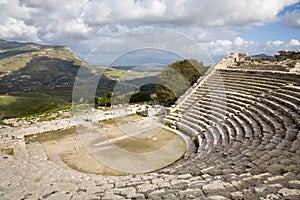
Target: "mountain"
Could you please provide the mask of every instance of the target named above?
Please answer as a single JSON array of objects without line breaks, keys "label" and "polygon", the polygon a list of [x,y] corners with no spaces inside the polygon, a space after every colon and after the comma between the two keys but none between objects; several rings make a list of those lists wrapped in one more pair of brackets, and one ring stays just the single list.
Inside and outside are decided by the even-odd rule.
[{"label": "mountain", "polygon": [[274,57],[266,54],[257,54],[255,55],[250,56],[254,59],[262,59],[260,58],[266,59],[264,58],[269,59],[273,58]]},{"label": "mountain", "polygon": [[84,72],[84,76],[89,80],[97,79],[98,74],[105,72],[99,81],[97,95],[103,95],[107,92],[112,91],[116,78],[123,73],[119,70],[102,66],[96,66],[88,64],[81,59],[69,48],[64,46],[46,45],[31,43],[23,43],[0,40],[0,118],[13,117],[36,113],[63,106],[70,105],[72,98],[73,83],[80,67]]}]

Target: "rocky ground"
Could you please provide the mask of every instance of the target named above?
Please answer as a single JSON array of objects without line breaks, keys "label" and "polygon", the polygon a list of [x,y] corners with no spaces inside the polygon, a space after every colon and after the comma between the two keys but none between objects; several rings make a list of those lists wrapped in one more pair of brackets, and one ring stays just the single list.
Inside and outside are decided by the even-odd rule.
[{"label": "rocky ground", "polygon": [[82,173],[63,166],[49,160],[47,156],[38,143],[27,146],[19,142],[14,150],[14,156],[1,154],[0,171],[1,182],[0,187],[0,197],[7,200],[16,199],[146,199],[144,198],[154,199],[257,199],[259,195],[262,199],[299,199],[300,191],[300,184],[299,177],[294,174],[288,173],[278,176],[274,176],[269,173],[264,173],[253,176],[249,173],[239,175],[229,174],[230,180],[224,180],[222,176],[213,176],[206,174],[199,176],[193,176],[189,174],[175,175],[171,175],[160,173],[150,173],[138,175],[120,176],[104,176]]}]

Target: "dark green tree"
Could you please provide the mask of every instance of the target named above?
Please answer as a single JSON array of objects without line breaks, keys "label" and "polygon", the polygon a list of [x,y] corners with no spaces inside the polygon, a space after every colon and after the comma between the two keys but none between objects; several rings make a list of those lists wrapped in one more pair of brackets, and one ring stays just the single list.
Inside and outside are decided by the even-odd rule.
[{"label": "dark green tree", "polygon": [[168,106],[172,104],[176,101],[178,97],[185,93],[188,88],[195,83],[204,72],[205,68],[204,69],[203,63],[199,63],[198,61],[192,59],[188,60],[187,59],[182,61],[178,61],[172,64],[164,71],[158,76],[157,81],[159,84],[156,85],[157,97],[160,102]]},{"label": "dark green tree", "polygon": [[100,98],[99,97],[95,97],[95,105],[98,106],[110,107],[111,105],[111,100],[112,92],[108,92],[108,93]]},{"label": "dark green tree", "polygon": [[129,103],[134,103],[143,102],[150,101],[151,99],[150,95],[140,91],[141,92],[138,92],[134,94],[130,97]]}]

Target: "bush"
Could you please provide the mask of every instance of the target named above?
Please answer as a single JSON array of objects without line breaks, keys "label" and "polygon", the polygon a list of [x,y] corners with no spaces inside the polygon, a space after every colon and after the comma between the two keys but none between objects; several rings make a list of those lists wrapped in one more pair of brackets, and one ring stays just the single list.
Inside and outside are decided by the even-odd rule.
[{"label": "bush", "polygon": [[129,103],[134,103],[143,102],[150,101],[151,99],[150,95],[140,91],[141,92],[138,92],[134,94],[130,97]]},{"label": "bush", "polygon": [[111,105],[111,98],[112,94],[113,93],[109,92],[108,93],[100,98],[99,97],[95,97],[95,105],[98,106],[110,107]]},{"label": "bush", "polygon": [[188,60],[178,61],[172,64],[164,71],[158,76],[158,84],[156,86],[157,95],[158,99],[161,103],[168,105],[166,106],[172,105],[176,101],[179,96],[183,95],[190,86],[194,84],[205,71],[203,64],[191,59],[192,60]]}]

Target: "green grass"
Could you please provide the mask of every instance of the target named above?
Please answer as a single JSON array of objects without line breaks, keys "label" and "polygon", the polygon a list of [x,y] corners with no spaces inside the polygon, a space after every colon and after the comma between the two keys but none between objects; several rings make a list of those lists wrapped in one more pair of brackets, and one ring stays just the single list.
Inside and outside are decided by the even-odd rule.
[{"label": "green grass", "polygon": [[12,148],[3,148],[1,149],[0,150],[1,152],[8,155],[14,155],[14,149]]},{"label": "green grass", "polygon": [[63,130],[54,131],[44,132],[45,133],[27,135],[24,136],[25,142],[27,144],[35,142],[46,143],[44,142],[54,141],[58,141],[62,139],[66,138],[70,136],[74,136],[74,138],[77,134],[76,129],[75,127],[71,127],[71,128]]},{"label": "green grass", "polygon": [[72,91],[57,91],[53,90],[51,91],[47,91],[46,94],[51,96],[56,97],[62,100],[63,101],[67,102],[71,102],[72,100]]},{"label": "green grass", "polygon": [[63,105],[56,99],[47,98],[35,97],[36,96],[30,97],[8,96],[0,96],[0,110],[2,114],[2,118],[21,117],[29,116],[31,115],[45,113],[43,114],[51,113],[55,112],[59,110],[67,107],[67,105]]},{"label": "green grass", "polygon": [[111,78],[119,78],[123,76],[124,74],[124,72],[120,70],[110,69],[111,70],[106,70],[104,74]]},{"label": "green grass", "polygon": [[32,60],[33,58],[41,56],[46,56],[52,58],[58,58],[63,60],[72,61],[79,66],[83,64],[81,60],[72,52],[65,48],[61,47],[54,47],[56,48],[51,47],[47,48],[48,47],[40,47],[36,49],[31,47],[32,46],[21,46],[23,47],[18,47],[16,48],[3,51],[2,52],[8,51],[23,50],[37,50],[33,52],[29,52],[12,56],[6,57],[2,59],[0,59],[0,72],[6,73],[10,71],[16,71],[26,66],[26,64]]},{"label": "green grass", "polygon": [[[118,146],[119,148],[124,149],[127,151],[135,153],[143,153],[152,152],[158,150],[169,143],[170,141],[175,140],[176,140],[176,146],[177,148],[185,150],[186,149],[186,145],[184,141],[180,136],[176,135],[172,132],[169,131],[165,129],[163,129],[155,135],[156,140],[154,142],[152,137],[150,138],[146,138],[130,137],[114,142],[114,145]],[[148,131],[146,131],[150,134],[151,134],[152,130]]]},{"label": "green grass", "polygon": [[103,120],[99,122],[101,126],[102,125],[116,125],[116,119],[106,119],[104,120]]},{"label": "green grass", "polygon": [[1,66],[0,70],[1,72],[6,73],[10,71],[16,71],[21,68],[25,67],[27,62],[31,60],[31,56],[30,54],[27,54],[23,55],[18,55],[10,57],[5,58],[0,60],[0,66]]},{"label": "green grass", "polygon": [[0,125],[5,126],[14,127],[14,125],[10,123],[6,123],[2,121],[0,121]]},{"label": "green grass", "polygon": [[112,125],[117,126],[123,125],[127,123],[128,122],[128,118],[130,118],[131,121],[135,119],[137,119],[141,118],[141,117],[134,113],[130,114],[129,114],[125,116],[115,118],[111,119],[106,119],[99,121],[99,124],[102,126]]}]

